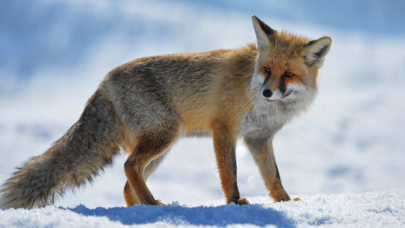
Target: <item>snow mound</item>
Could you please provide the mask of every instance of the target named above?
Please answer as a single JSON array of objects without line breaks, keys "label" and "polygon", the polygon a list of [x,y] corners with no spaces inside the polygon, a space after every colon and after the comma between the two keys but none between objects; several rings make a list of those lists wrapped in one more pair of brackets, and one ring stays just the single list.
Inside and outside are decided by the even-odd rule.
[{"label": "snow mound", "polygon": [[180,205],[176,202],[163,206],[135,206],[127,208],[123,207],[104,208],[100,207],[91,209],[81,205],[74,208],[66,208],[50,206],[45,208],[28,210],[22,209],[1,209],[0,214],[0,227],[125,227],[129,226],[146,227],[248,227],[349,227],[405,227],[405,190],[388,190],[382,191],[369,192],[362,194],[353,194],[349,193],[332,195],[299,196],[304,201],[298,202],[290,202],[272,203],[268,197],[259,197],[250,199],[252,204],[244,206],[230,205],[223,205],[222,201],[206,203],[198,206],[192,205]]}]

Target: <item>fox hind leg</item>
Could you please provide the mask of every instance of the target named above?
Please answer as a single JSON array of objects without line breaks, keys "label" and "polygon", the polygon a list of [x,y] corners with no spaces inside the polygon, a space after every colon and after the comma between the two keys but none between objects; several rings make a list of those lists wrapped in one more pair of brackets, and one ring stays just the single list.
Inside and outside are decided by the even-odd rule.
[{"label": "fox hind leg", "polygon": [[[143,175],[145,182],[146,182],[148,178],[149,178],[162,162],[168,153],[169,149],[167,149],[167,150],[148,164],[145,169]],[[136,205],[134,204],[140,205],[140,203],[135,193],[127,181],[124,188],[124,198],[128,207],[131,206]]]},{"label": "fox hind leg", "polygon": [[128,207],[132,206],[136,204],[138,205],[140,204],[139,201],[136,196],[128,182],[129,181],[127,181],[124,188],[124,193],[123,191],[125,201]]},{"label": "fox hind leg", "polygon": [[[175,123],[168,125],[166,122],[165,126],[166,128],[162,130],[156,131],[153,133],[146,133],[141,136],[133,152],[125,163],[124,167],[126,176],[127,176],[129,185],[134,192],[139,204],[154,205],[160,205],[164,204],[161,201],[155,200],[153,196],[146,185],[144,176],[145,174],[145,170],[150,163],[155,159],[162,155],[170,146],[173,143],[177,136],[178,129]],[[146,170],[148,173],[148,175],[150,171]]]},{"label": "fox hind leg", "polygon": [[143,176],[146,182],[148,180],[157,169],[167,155],[170,149],[170,148],[166,150],[164,152],[156,158],[151,161],[146,167],[144,170]]}]

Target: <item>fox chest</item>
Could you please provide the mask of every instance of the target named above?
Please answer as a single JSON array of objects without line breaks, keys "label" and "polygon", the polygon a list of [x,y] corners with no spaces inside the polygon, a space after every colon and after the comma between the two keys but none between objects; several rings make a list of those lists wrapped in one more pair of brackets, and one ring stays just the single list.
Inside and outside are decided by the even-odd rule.
[{"label": "fox chest", "polygon": [[283,108],[276,105],[267,106],[256,108],[254,112],[246,113],[243,118],[240,124],[239,129],[239,136],[255,138],[268,138],[272,136],[278,132],[283,126],[287,122],[294,116],[294,112],[291,112],[292,110],[283,109]]}]

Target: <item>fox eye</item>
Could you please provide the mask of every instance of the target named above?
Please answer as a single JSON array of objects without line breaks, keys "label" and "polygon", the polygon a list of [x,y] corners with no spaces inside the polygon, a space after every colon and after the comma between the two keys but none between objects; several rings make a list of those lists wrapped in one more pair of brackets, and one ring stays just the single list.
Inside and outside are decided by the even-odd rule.
[{"label": "fox eye", "polygon": [[296,75],[290,72],[285,72],[284,76],[287,77],[293,77]]},{"label": "fox eye", "polygon": [[270,74],[271,72],[270,68],[265,67],[264,70],[265,72]]}]

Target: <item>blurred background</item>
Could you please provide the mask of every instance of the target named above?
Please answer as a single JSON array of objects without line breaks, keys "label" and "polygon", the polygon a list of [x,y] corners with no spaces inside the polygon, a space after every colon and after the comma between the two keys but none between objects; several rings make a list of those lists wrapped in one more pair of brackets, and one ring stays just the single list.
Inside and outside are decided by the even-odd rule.
[{"label": "blurred background", "polygon": [[[0,4],[0,183],[4,182],[12,173],[30,157],[39,155],[64,134],[79,117],[87,100],[108,72],[119,65],[140,57],[182,52],[199,52],[217,49],[234,49],[256,41],[250,16],[255,15],[277,31],[285,30],[316,39],[322,36],[330,36],[334,42],[319,76],[319,95],[312,108],[305,114],[285,126],[275,138],[275,153],[283,184],[288,193],[305,199],[305,195],[361,192],[405,187],[405,2],[400,0],[357,0],[325,1],[223,0],[190,1],[182,0],[118,1],[96,0],[91,1],[69,0],[14,1],[2,0]],[[211,139],[184,139],[176,144],[162,165],[147,183],[155,197],[169,203],[177,200],[181,204],[195,204],[223,199]],[[126,180],[123,169],[124,155],[115,158],[113,167],[108,169],[92,184],[58,201],[57,205],[72,207],[83,204],[89,207],[106,206],[125,206],[122,191]],[[239,185],[241,196],[249,198],[268,195],[256,166],[242,142],[238,142],[237,153]]]}]

